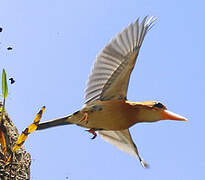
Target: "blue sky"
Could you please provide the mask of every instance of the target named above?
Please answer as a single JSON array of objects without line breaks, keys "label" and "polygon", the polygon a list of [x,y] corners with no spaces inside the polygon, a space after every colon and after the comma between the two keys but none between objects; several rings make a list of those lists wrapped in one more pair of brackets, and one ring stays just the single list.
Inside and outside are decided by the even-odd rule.
[{"label": "blue sky", "polygon": [[[135,158],[124,153],[104,141],[99,136],[94,140],[90,140],[90,135],[82,128],[75,126],[64,126],[43,131],[35,132],[30,136],[25,145],[26,149],[32,155],[31,176],[33,180],[42,180],[46,179],[55,180],[59,179],[86,180],[103,180],[107,179],[120,180],[128,179],[151,180],[183,180],[204,179],[205,159],[204,127],[205,73],[204,37],[205,27],[204,1],[176,1],[178,0],[166,1],[158,0],[152,1],[148,0],[142,1],[131,0],[123,1],[93,1],[79,1],[55,0],[33,1],[19,0],[17,1],[2,1],[0,9],[0,26],[4,28],[0,35],[0,70],[5,67],[8,77],[15,77],[16,83],[9,86],[9,96],[7,102],[7,111],[20,132],[33,121],[35,115],[44,104],[47,108],[42,120],[43,121],[69,114],[81,108],[84,102],[84,93],[85,83],[96,55],[108,42],[114,36],[135,19],[147,15],[155,15],[158,19],[153,29],[147,34],[140,52],[139,58],[132,75],[128,92],[128,100],[135,101],[158,100],[162,102],[172,111],[188,118],[189,122],[162,121],[157,123],[143,124],[138,124],[131,128],[132,135],[141,155],[150,165],[150,170],[143,169],[140,164]],[[12,52],[7,50],[7,46],[13,46]]]}]

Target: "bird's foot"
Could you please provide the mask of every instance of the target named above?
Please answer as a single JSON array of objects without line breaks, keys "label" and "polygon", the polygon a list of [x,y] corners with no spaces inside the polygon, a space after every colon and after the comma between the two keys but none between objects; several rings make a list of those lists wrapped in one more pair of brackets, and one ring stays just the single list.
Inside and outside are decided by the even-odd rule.
[{"label": "bird's foot", "polygon": [[88,121],[88,113],[86,111],[83,116],[80,120],[79,122],[85,122],[87,125]]},{"label": "bird's foot", "polygon": [[93,134],[93,137],[90,139],[95,139],[97,135],[97,133],[96,133],[94,128],[90,128],[92,129],[86,130],[87,131],[92,134]]}]

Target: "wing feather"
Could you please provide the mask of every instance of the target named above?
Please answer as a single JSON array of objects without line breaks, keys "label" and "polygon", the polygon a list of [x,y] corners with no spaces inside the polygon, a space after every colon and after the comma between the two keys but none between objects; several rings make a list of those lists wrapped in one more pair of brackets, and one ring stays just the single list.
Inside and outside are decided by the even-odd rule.
[{"label": "wing feather", "polygon": [[127,130],[115,131],[99,131],[98,133],[100,134],[101,138],[105,140],[106,142],[110,143],[115,146],[122,151],[123,151],[139,159],[143,167],[148,167],[147,163],[141,158],[138,152],[138,150],[135,144],[132,139],[131,135],[129,131],[129,129],[125,129]]},{"label": "wing feather", "polygon": [[146,16],[139,25],[139,19],[136,20],[135,23],[132,23],[120,33],[118,33],[116,37],[109,42],[96,58],[92,71],[87,83],[87,87],[85,91],[85,97],[86,103],[99,99],[101,100],[120,99],[126,99],[128,86],[131,73],[133,69],[141,46],[145,36],[148,31],[153,25],[155,18],[151,17],[148,20]]}]

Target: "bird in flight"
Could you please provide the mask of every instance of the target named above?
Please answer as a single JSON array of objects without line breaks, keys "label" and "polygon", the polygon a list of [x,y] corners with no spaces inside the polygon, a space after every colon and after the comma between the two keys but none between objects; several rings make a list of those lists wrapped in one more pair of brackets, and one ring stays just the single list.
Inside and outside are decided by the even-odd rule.
[{"label": "bird in flight", "polygon": [[145,36],[154,24],[155,18],[151,17],[149,18],[145,17],[140,24],[139,19],[132,23],[108,43],[97,56],[91,73],[89,76],[87,83],[87,87],[85,91],[85,103],[82,108],[82,109],[70,115],[38,124],[38,130],[40,130],[56,126],[71,124],[75,124],[88,129],[87,131],[93,134],[93,139],[96,137],[97,133],[106,141],[112,144],[121,150],[130,154],[138,158],[143,167],[148,167],[147,163],[142,159],[134,142],[129,131],[130,127],[137,123],[148,122],[155,122],[161,120],[171,120],[186,121],[187,119],[177,114],[168,111],[165,105],[157,101],[131,102],[127,100],[127,92],[130,76],[133,69],[134,68],[139,51]]}]

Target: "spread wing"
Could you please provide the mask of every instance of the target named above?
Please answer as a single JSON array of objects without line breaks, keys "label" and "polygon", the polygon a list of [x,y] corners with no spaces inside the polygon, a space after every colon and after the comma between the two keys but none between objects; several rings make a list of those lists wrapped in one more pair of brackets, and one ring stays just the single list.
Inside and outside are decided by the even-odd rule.
[{"label": "spread wing", "polygon": [[129,131],[129,129],[125,129],[127,130],[117,131],[99,131],[99,133],[102,138],[103,139],[109,143],[113,144],[115,146],[121,150],[134,156],[138,158],[143,167],[148,167],[147,163],[141,158],[138,152],[138,150],[136,146],[133,141]]},{"label": "spread wing", "polygon": [[139,18],[135,22],[131,24],[121,32],[104,47],[101,51],[97,57],[87,83],[87,87],[85,91],[85,97],[86,103],[99,99],[101,100],[120,99],[126,99],[127,94],[127,90],[130,77],[130,75],[133,69],[141,46],[145,36],[148,31],[152,26],[155,19],[154,17],[149,17],[148,21],[146,16],[139,25]]}]

